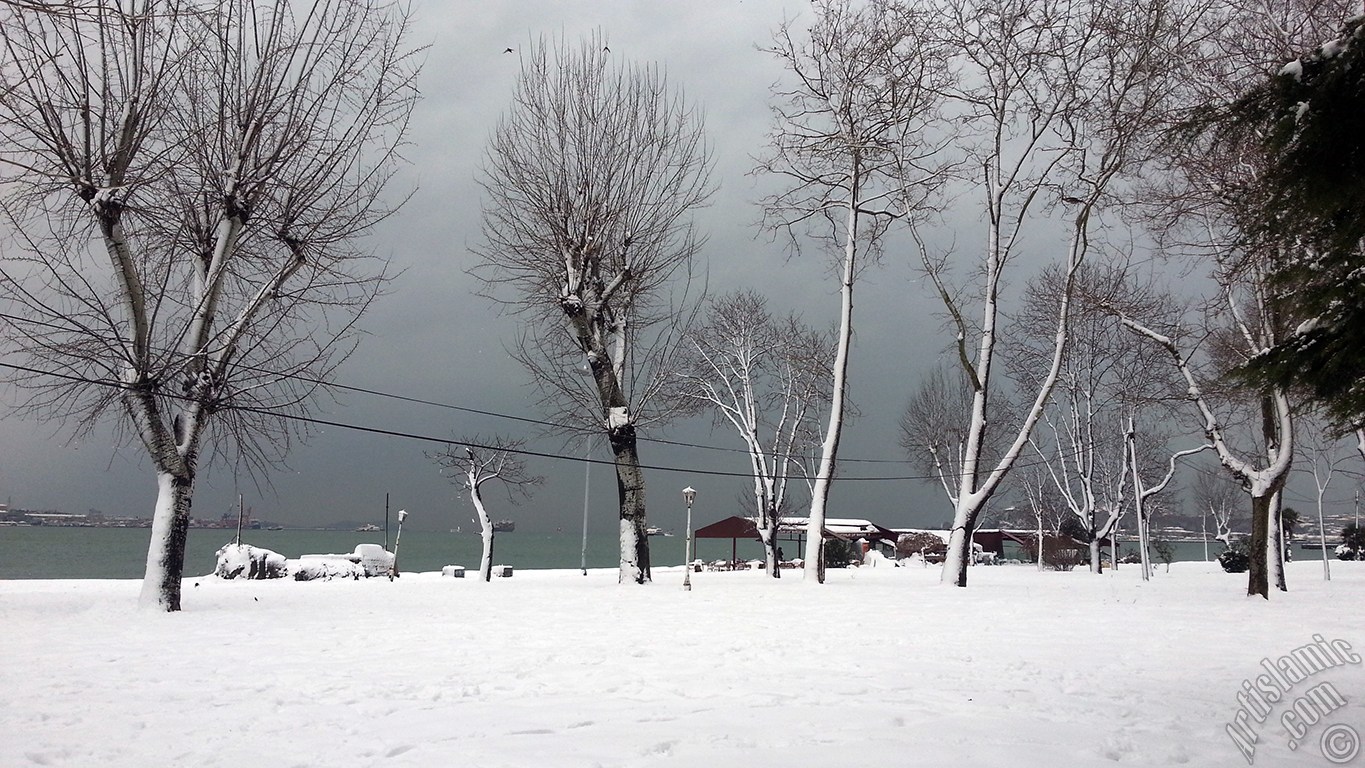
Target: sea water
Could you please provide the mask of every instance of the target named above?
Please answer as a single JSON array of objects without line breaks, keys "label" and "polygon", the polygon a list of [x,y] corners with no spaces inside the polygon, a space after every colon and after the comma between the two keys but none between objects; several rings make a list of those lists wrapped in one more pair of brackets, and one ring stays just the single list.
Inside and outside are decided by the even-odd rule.
[{"label": "sea water", "polygon": [[[145,568],[150,533],[149,529],[33,526],[0,526],[0,579],[112,579],[141,578]],[[565,529],[557,532],[514,531],[495,534],[494,563],[511,565],[515,569],[577,569],[582,563],[582,531]],[[479,566],[482,543],[478,533],[435,532],[405,529],[398,543],[399,568],[403,571],[439,571],[444,565],[462,565],[472,571]],[[242,543],[275,551],[290,559],[305,554],[350,553],[360,543],[385,544],[384,532],[363,532],[289,529],[285,530],[243,530]],[[216,550],[235,540],[236,530],[191,528],[187,539],[185,575],[205,575],[214,571]],[[599,530],[589,529],[586,566],[590,568],[616,568],[619,563],[619,531],[613,526],[602,525]],[[680,536],[651,536],[651,563],[662,566],[678,566],[683,560],[685,540]],[[730,557],[730,540],[700,542],[695,554],[709,560]],[[738,542],[739,557],[761,557],[758,542]],[[386,544],[393,550],[396,531],[391,530]]]},{"label": "sea water", "polygon": [[[0,579],[134,579],[143,576],[150,534],[149,529],[73,528],[38,526],[0,526]],[[517,531],[500,533],[495,537],[494,562],[520,569],[577,569],[582,563],[582,531],[565,529],[554,532]],[[445,565],[462,565],[471,570],[478,568],[482,543],[478,534],[405,530],[397,544],[400,571],[438,571]],[[360,543],[386,543],[383,532],[292,530],[243,530],[242,543],[272,550],[292,559],[304,554],[349,553]],[[204,575],[214,571],[216,550],[235,540],[236,530],[192,528],[188,534],[185,575]],[[619,561],[619,540],[616,528],[605,526],[589,531],[586,565],[590,568],[615,568]],[[651,563],[661,566],[676,566],[683,561],[684,538],[680,535],[650,537]],[[698,540],[694,556],[707,560],[731,559],[731,540]],[[1175,542],[1176,560],[1204,560],[1204,548],[1201,542]],[[733,553],[742,560],[762,557],[758,542],[739,541]],[[1295,559],[1319,558],[1321,554],[1294,549]],[[1216,557],[1223,548],[1218,542],[1209,542],[1209,557]],[[1136,544],[1122,542],[1123,551],[1136,550]],[[392,549],[395,543],[393,530],[386,544]]]}]

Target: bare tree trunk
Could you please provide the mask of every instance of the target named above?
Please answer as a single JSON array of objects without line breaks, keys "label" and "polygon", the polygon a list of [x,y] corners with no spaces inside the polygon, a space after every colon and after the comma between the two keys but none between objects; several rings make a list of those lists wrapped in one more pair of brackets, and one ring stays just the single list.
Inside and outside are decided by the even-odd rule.
[{"label": "bare tree trunk", "polygon": [[[971,543],[967,527],[955,526],[950,534],[943,569],[943,576],[942,581],[960,587],[965,587],[967,583],[967,567],[969,562],[967,553],[971,552]],[[1039,554],[1040,562],[1042,557],[1041,550]]]},{"label": "bare tree trunk", "polygon": [[[1250,559],[1247,595],[1267,598],[1269,594],[1269,574],[1268,559],[1265,555],[1269,553],[1268,547],[1272,545],[1272,538],[1269,534],[1271,497],[1269,493],[1251,497],[1252,516],[1250,549],[1253,555]],[[1264,556],[1255,556],[1259,552]]]},{"label": "bare tree trunk", "polygon": [[1284,567],[1286,546],[1282,515],[1282,486],[1271,495],[1267,525],[1267,581],[1279,591],[1283,592],[1287,591],[1287,586]]},{"label": "bare tree trunk", "polygon": [[[481,532],[482,549],[479,572],[479,578],[487,583],[491,581],[494,541],[495,533],[489,513],[483,503],[477,480],[471,480],[470,496],[480,524]],[[476,473],[471,472],[471,476]]]},{"label": "bare tree trunk", "polygon": [[813,489],[808,523],[805,577],[822,584],[825,578],[824,551],[824,534],[827,501],[836,466],[838,448],[844,423],[845,397],[852,329],[853,285],[856,273],[858,210],[857,189],[851,195],[848,207],[848,222],[840,294],[840,325],[833,372],[832,396],[829,421],[822,443],[821,457]]},{"label": "bare tree trunk", "polygon": [[631,582],[643,584],[652,580],[647,532],[645,485],[636,447],[636,437],[633,425],[627,424],[609,431],[609,438],[616,465],[620,515],[620,564],[619,579],[621,583]]},{"label": "bare tree trunk", "polygon": [[169,612],[181,610],[181,588],[184,570],[185,549],[190,518],[194,479],[192,475],[187,478],[164,471],[158,471],[158,496],[155,508],[145,573],[140,595],[140,604]]},{"label": "bare tree trunk", "polygon": [[780,561],[777,551],[778,547],[777,540],[779,525],[778,510],[766,506],[759,532],[765,555],[765,569],[768,575],[773,578],[780,578]]}]

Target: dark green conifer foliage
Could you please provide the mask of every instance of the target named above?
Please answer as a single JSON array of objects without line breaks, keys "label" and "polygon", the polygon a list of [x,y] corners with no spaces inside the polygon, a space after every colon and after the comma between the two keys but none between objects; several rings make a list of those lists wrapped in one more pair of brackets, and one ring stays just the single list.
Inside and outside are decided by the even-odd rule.
[{"label": "dark green conifer foliage", "polygon": [[1259,385],[1277,384],[1301,388],[1324,406],[1336,425],[1345,428],[1365,423],[1365,19],[1350,19],[1340,37],[1285,67],[1269,81],[1241,97],[1232,108],[1225,135],[1234,141],[1249,142],[1265,154],[1267,171],[1259,188],[1242,190],[1253,220],[1245,223],[1252,247],[1269,248],[1281,253],[1273,279],[1282,316],[1297,318],[1298,328],[1271,351],[1250,361],[1236,375]]}]

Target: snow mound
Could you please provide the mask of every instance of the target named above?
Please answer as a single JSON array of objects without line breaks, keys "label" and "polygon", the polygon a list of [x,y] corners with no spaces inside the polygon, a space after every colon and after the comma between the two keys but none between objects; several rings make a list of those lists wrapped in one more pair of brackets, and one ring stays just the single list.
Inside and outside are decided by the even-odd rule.
[{"label": "snow mound", "polygon": [[287,571],[287,562],[284,556],[273,551],[244,544],[228,544],[217,550],[215,573],[219,578],[232,579],[240,577],[248,579],[271,579],[283,577]]}]

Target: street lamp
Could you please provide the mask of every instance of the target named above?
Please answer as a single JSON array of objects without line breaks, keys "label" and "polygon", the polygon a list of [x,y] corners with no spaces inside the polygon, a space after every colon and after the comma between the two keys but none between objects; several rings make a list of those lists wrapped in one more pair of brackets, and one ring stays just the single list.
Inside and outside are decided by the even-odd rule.
[{"label": "street lamp", "polygon": [[[585,458],[584,462],[585,470],[581,553],[581,570],[583,577],[588,575],[586,555],[588,538],[587,534],[589,503],[590,477],[592,448],[593,444],[591,435],[586,440]],[[575,373],[586,376],[591,376],[593,372],[590,364],[586,361],[570,368]]]},{"label": "street lamp", "polygon": [[395,546],[393,552],[393,561],[391,565],[389,576],[391,580],[398,576],[398,557],[399,545],[401,538],[401,532],[403,523],[408,514],[405,509],[398,511],[397,515],[398,523],[397,531],[395,537]]},{"label": "street lamp", "polygon": [[685,552],[684,563],[684,578],[683,587],[686,592],[691,590],[690,574],[692,569],[691,564],[692,537],[691,514],[693,502],[696,496],[696,490],[689,486],[682,491],[686,504],[687,511],[686,520]]}]

